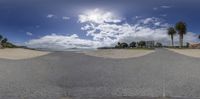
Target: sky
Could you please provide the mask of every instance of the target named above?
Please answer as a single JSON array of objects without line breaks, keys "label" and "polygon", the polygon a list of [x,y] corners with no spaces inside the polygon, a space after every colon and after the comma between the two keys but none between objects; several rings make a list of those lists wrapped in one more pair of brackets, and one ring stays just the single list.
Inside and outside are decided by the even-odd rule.
[{"label": "sky", "polygon": [[[160,42],[164,44],[170,44],[170,39],[166,31],[168,27],[173,26],[179,21],[184,21],[187,25],[187,33],[184,37],[184,42],[197,42],[199,41],[197,37],[200,33],[200,22],[198,19],[200,16],[199,10],[200,8],[200,0],[0,0],[0,34],[8,38],[9,41],[15,44],[20,45],[24,45],[33,48],[65,49],[72,48],[95,48],[105,46],[114,46],[118,42],[124,42],[129,43],[133,41],[146,40],[154,40]],[[175,38],[175,43],[179,42],[178,41],[178,34]]]}]

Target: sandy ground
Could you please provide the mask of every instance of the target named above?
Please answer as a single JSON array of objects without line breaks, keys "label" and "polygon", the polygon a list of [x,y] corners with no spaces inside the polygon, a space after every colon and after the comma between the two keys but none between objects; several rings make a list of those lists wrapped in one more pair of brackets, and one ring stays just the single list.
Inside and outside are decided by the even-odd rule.
[{"label": "sandy ground", "polygon": [[49,54],[50,52],[37,51],[33,50],[18,48],[7,48],[5,49],[0,49],[0,58],[7,59],[16,60],[25,59],[32,58],[45,55]]},{"label": "sandy ground", "polygon": [[85,54],[90,56],[101,57],[107,58],[118,59],[130,58],[143,56],[150,53],[154,52],[154,50],[150,50],[134,49],[104,49],[106,50],[102,49],[101,50],[91,51],[84,51]]},{"label": "sandy ground", "polygon": [[167,49],[169,50],[177,53],[182,54],[187,56],[200,58],[200,49]]}]

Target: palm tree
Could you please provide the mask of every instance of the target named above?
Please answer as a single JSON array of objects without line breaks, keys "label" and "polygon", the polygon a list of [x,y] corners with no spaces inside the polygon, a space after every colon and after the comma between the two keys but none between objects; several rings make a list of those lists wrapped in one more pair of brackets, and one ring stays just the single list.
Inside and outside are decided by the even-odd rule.
[{"label": "palm tree", "polygon": [[6,47],[7,39],[8,38],[3,38],[5,39],[1,40],[1,45],[2,47]]},{"label": "palm tree", "polygon": [[0,48],[2,48],[3,47],[2,42],[3,37],[4,36],[0,35]]},{"label": "palm tree", "polygon": [[179,43],[180,49],[183,45],[183,37],[186,33],[187,32],[187,28],[186,23],[185,23],[181,21],[175,24],[177,25],[175,27],[178,32],[179,36]]},{"label": "palm tree", "polygon": [[169,27],[168,30],[168,35],[171,36],[171,42],[172,40],[171,44],[172,42],[172,46],[174,46],[174,41],[173,40],[174,36],[176,33],[175,29],[173,27]]},{"label": "palm tree", "polygon": [[4,36],[0,35],[0,41],[4,38],[2,37]]},{"label": "palm tree", "polygon": [[7,41],[7,38],[5,38],[0,42],[3,44],[7,43],[8,39]]},{"label": "palm tree", "polygon": [[136,41],[135,43],[134,41],[130,43],[129,46],[129,47],[133,48],[136,47]]},{"label": "palm tree", "polygon": [[121,43],[121,47],[124,48],[128,48],[128,44],[124,42],[125,43]]}]

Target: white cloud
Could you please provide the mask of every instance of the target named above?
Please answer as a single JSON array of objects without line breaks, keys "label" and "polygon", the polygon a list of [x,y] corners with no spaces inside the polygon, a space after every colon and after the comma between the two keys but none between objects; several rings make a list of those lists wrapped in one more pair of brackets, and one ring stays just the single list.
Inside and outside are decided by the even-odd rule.
[{"label": "white cloud", "polygon": [[154,21],[158,19],[156,18],[145,18],[147,19],[142,20],[144,24],[149,24],[150,22],[154,22]]},{"label": "white cloud", "polygon": [[[135,24],[129,24],[125,22],[121,24],[108,23],[96,24],[90,23],[88,20],[86,23],[89,22],[89,23],[85,25],[85,26],[81,29],[86,31],[88,36],[92,36],[94,41],[104,42],[105,45],[112,45],[117,43],[118,41],[125,42],[129,43],[133,41],[146,40],[152,40],[156,41],[161,42],[164,44],[166,44],[170,43],[170,39],[168,35],[167,36],[167,31],[166,31],[169,26],[169,24],[164,22],[162,19],[161,19],[153,17],[149,18],[138,20],[139,21]],[[189,33],[185,36],[185,40],[186,42],[191,41],[196,41],[195,37],[193,34],[195,33]],[[178,37],[177,39],[174,41],[178,41]]]},{"label": "white cloud", "polygon": [[186,42],[190,42],[195,43],[199,42],[198,35],[197,34],[192,32],[188,32],[184,37],[184,41]]},{"label": "white cloud", "polygon": [[132,18],[133,20],[137,20],[142,18],[142,16],[136,16]]},{"label": "white cloud", "polygon": [[35,28],[40,28],[40,25],[36,25]]},{"label": "white cloud", "polygon": [[48,13],[47,18],[52,18],[56,15],[50,14],[49,14]]},{"label": "white cloud", "polygon": [[52,35],[47,35],[38,39],[33,39],[25,43],[28,47],[35,48],[40,48],[56,50],[61,50],[71,48],[91,48],[100,46],[99,44],[101,43],[93,41],[92,40],[80,39],[78,35],[74,34],[69,36],[65,35],[61,35],[51,34]]},{"label": "white cloud", "polygon": [[83,14],[79,15],[79,22],[83,23],[86,22],[91,22],[100,24],[103,23],[110,22],[114,23],[118,23],[122,21],[119,17],[115,16],[114,14],[110,12],[106,12],[99,9],[97,9],[93,10],[87,11]]},{"label": "white cloud", "polygon": [[65,20],[69,20],[70,18],[71,17],[63,16],[62,19]]},{"label": "white cloud", "polygon": [[[127,23],[121,24],[123,25],[111,24],[101,24],[97,26],[91,24],[84,27],[82,29],[86,31],[88,35],[93,37],[93,40],[101,42],[104,42],[105,45],[112,45],[117,43],[118,41],[125,42],[129,43],[133,41],[146,40],[154,40],[162,42],[168,41],[169,39],[166,33],[166,28],[164,27],[157,29],[155,29],[147,26],[145,25],[149,23],[149,20],[148,22],[146,21],[150,19],[146,19],[144,20],[142,25],[139,24],[131,25]],[[160,25],[164,23],[158,22],[157,22],[153,25]]]},{"label": "white cloud", "polygon": [[140,16],[135,16],[136,19],[140,18]]},{"label": "white cloud", "polygon": [[[149,25],[151,27],[157,26],[164,27],[168,27],[168,24],[167,24],[162,21],[163,20],[155,17],[152,17],[148,18],[139,20],[139,22],[145,25]],[[162,24],[161,25],[161,23],[162,23]]]},{"label": "white cloud", "polygon": [[155,11],[159,9],[159,8],[168,9],[172,7],[170,6],[163,5],[163,6],[158,7],[154,7],[153,10],[155,10]]},{"label": "white cloud", "polygon": [[154,22],[155,26],[160,26],[161,23],[160,22],[156,22],[155,24]]},{"label": "white cloud", "polygon": [[28,32],[26,32],[26,35],[32,36],[33,34],[34,33]]},{"label": "white cloud", "polygon": [[171,8],[171,6],[168,6],[164,5],[159,7],[166,9]]},{"label": "white cloud", "polygon": [[[93,12],[95,12],[96,17],[94,18],[90,18],[90,16],[87,12],[83,14],[79,15],[79,22],[84,24],[84,25],[81,29],[86,32],[86,36],[89,36],[93,38],[89,40],[80,38],[77,34],[69,35],[71,36],[51,34],[53,35],[47,35],[38,39],[34,39],[29,41],[25,44],[29,46],[29,47],[38,48],[44,48],[60,50],[70,48],[95,48],[105,46],[113,46],[118,42],[124,42],[129,43],[133,41],[148,40],[152,40],[160,42],[167,45],[171,43],[170,38],[167,34],[167,27],[169,27],[169,24],[164,22],[162,19],[156,18],[154,17],[143,19],[138,20],[135,24],[129,24],[126,22],[122,22],[121,19],[116,16],[110,16],[114,14],[110,14],[108,15],[105,13],[109,13],[111,12],[101,11],[99,9],[95,9],[95,11],[90,11],[94,14]],[[196,37],[195,33],[189,32],[184,36],[184,41],[187,42],[193,42],[198,41],[197,37]],[[178,42],[178,35],[176,35],[174,40],[177,45]],[[100,15],[104,17],[100,18],[98,14],[96,12],[101,12]]]},{"label": "white cloud", "polygon": [[158,8],[156,7],[154,7],[153,10],[158,10]]},{"label": "white cloud", "polygon": [[166,17],[167,17],[167,14],[162,14],[159,16]]}]

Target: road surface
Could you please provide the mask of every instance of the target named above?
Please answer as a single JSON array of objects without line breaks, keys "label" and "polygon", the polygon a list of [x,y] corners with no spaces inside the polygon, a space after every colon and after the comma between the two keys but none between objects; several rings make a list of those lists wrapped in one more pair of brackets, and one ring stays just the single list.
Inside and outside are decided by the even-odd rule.
[{"label": "road surface", "polygon": [[200,97],[200,58],[194,58],[186,56],[169,51],[165,49],[156,49],[155,52],[141,57],[126,59],[108,59],[89,56],[80,53],[66,52],[57,52],[44,56],[36,58],[24,60],[18,60],[14,61],[12,60],[0,59],[0,99],[154,99],[154,97],[159,97],[155,99],[161,99],[162,97],[166,97],[174,99],[181,99],[196,98]]}]

